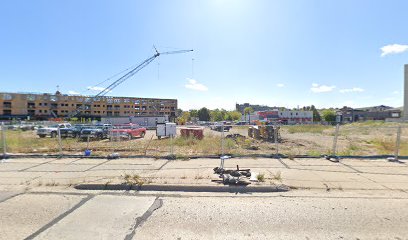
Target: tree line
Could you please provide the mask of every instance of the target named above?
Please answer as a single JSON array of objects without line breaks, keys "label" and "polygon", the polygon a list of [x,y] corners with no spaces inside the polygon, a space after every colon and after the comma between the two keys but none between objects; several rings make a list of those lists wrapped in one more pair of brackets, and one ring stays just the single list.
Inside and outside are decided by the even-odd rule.
[{"label": "tree line", "polygon": [[228,111],[224,109],[218,109],[211,110],[205,107],[202,108],[198,110],[194,109],[187,111],[180,111],[178,112],[177,123],[180,124],[185,124],[185,123],[193,120],[204,121],[211,121],[215,122],[224,121],[237,121],[241,120],[241,118],[242,114],[238,111]]},{"label": "tree line", "polygon": [[[177,124],[184,124],[193,120],[218,122],[221,121],[240,121],[242,116],[241,112],[237,111],[228,111],[224,109],[218,109],[211,110],[205,107],[197,110],[193,109],[188,111],[183,111],[180,109],[177,110]],[[328,122],[336,122],[336,112],[332,109],[326,109],[320,110],[316,109],[314,105],[302,107],[302,110],[307,111],[313,111],[313,122],[319,122],[323,121]],[[251,114],[255,111],[250,107],[244,108],[244,117]]]}]

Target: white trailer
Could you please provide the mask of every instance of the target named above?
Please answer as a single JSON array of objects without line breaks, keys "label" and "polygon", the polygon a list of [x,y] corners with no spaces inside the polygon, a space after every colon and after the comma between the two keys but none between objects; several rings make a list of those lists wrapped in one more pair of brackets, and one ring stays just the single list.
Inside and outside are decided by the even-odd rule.
[{"label": "white trailer", "polygon": [[176,124],[174,123],[158,123],[156,129],[156,136],[160,139],[163,137],[172,137],[176,136]]}]

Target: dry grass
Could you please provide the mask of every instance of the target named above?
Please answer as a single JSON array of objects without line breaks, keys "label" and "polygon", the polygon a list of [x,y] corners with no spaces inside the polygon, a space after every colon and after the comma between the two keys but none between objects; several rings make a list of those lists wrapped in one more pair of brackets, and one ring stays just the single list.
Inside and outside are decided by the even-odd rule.
[{"label": "dry grass", "polygon": [[264,182],[265,180],[265,174],[261,173],[260,172],[257,176],[257,180],[260,182]]},{"label": "dry grass", "polygon": [[297,133],[308,133],[323,134],[324,131],[333,128],[333,126],[317,125],[296,125],[292,126],[285,126],[282,128],[286,128],[289,134]]},{"label": "dry grass", "polygon": [[274,174],[273,174],[272,178],[275,180],[281,181],[282,180],[281,171],[278,171]]},{"label": "dry grass", "polygon": [[[204,138],[200,140],[193,138],[184,138],[178,135],[175,139],[163,139],[159,140],[154,136],[154,131],[149,131],[144,139],[134,139],[129,141],[111,142],[109,140],[91,141],[89,145],[93,155],[105,156],[113,152],[119,152],[121,156],[136,155],[145,155],[160,158],[169,156],[172,149],[177,159],[187,160],[192,156],[218,155],[222,153],[221,142],[221,133],[206,129]],[[394,154],[396,123],[372,122],[356,123],[341,126],[338,139],[337,150],[337,155],[363,155]],[[292,159],[297,155],[304,155],[318,156],[331,153],[333,138],[334,127],[318,125],[299,125],[295,126],[282,126],[281,135],[283,142],[279,144],[279,153],[287,155]],[[58,140],[53,138],[39,138],[34,131],[10,131],[6,133],[7,143],[7,151],[11,153],[57,153],[59,149]],[[276,154],[276,145],[273,143],[247,138],[247,127],[232,127],[231,132],[223,135],[234,134],[240,134],[245,137],[235,139],[224,138],[224,154],[232,154],[238,156],[242,156],[254,154]],[[83,154],[88,144],[84,142],[69,138],[62,140],[63,152],[67,154]],[[408,156],[408,124],[405,124],[401,136],[400,155]]]},{"label": "dry grass", "polygon": [[138,174],[132,174],[134,175],[129,174],[125,174],[124,173],[123,178],[126,184],[130,185],[134,185],[141,186],[144,184],[145,184],[145,180],[141,178]]}]

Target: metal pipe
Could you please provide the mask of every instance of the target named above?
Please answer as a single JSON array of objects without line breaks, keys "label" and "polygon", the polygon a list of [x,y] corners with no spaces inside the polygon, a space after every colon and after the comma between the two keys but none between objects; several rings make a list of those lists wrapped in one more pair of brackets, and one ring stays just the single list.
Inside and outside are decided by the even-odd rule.
[{"label": "metal pipe", "polygon": [[58,137],[59,151],[60,157],[62,157],[62,146],[61,137],[60,126],[58,126],[57,131]]},{"label": "metal pipe", "polygon": [[171,144],[170,149],[170,157],[173,158],[174,156],[173,141],[173,135],[170,135],[170,146]]},{"label": "metal pipe", "polygon": [[221,156],[225,155],[224,154],[224,123],[222,123],[221,130],[222,134],[221,132]]},{"label": "metal pipe", "polygon": [[401,126],[398,126],[397,130],[396,143],[395,148],[395,152],[394,154],[395,160],[398,160],[399,150],[400,146],[401,132]]},{"label": "metal pipe", "polygon": [[276,151],[276,158],[279,158],[279,149],[278,136],[278,132],[277,125],[275,125],[274,128],[274,138],[276,139],[274,139]]},{"label": "metal pipe", "polygon": [[7,154],[6,138],[6,136],[5,131],[6,131],[5,127],[4,122],[2,122],[1,127],[2,134],[0,135],[2,135],[3,151],[3,159],[5,159]]},{"label": "metal pipe", "polygon": [[335,156],[336,156],[337,146],[337,142],[339,129],[340,125],[338,124],[337,123],[335,133],[334,135],[333,142],[332,155]]}]

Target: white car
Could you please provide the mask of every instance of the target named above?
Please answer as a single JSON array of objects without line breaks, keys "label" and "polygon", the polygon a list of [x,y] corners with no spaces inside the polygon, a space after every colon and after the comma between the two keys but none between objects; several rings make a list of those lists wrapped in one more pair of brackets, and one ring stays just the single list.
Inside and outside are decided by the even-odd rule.
[{"label": "white car", "polygon": [[72,127],[70,123],[60,123],[58,124],[52,125],[48,127],[45,127],[37,129],[37,135],[41,138],[45,138],[43,137],[50,136],[51,138],[55,138],[58,134],[58,126],[60,129],[65,128],[70,128]]}]

